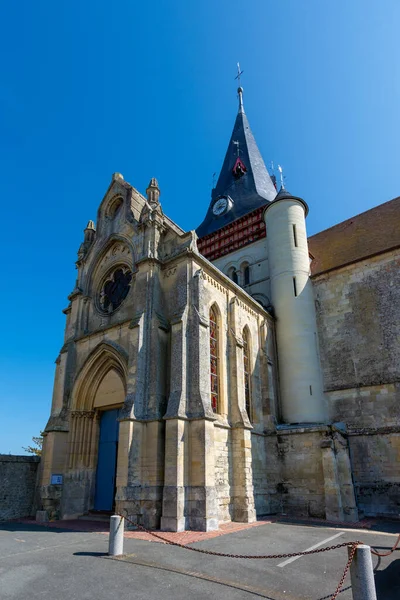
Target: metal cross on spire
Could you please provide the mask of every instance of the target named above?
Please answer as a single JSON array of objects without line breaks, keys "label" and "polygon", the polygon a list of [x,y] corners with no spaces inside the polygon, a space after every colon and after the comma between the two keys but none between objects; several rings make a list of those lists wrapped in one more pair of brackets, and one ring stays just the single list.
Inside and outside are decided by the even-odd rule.
[{"label": "metal cross on spire", "polygon": [[239,112],[244,112],[243,101],[243,89],[241,86],[241,75],[242,75],[244,71],[240,69],[240,65],[241,64],[237,63],[237,75],[234,80],[238,80],[239,87],[238,88],[239,110]]},{"label": "metal cross on spire", "polygon": [[237,153],[238,158],[239,156],[241,151],[240,146],[240,142],[237,140],[233,140],[233,142],[232,142],[236,147]]},{"label": "metal cross on spire", "polygon": [[241,75],[242,75],[244,71],[240,69],[240,65],[238,61],[237,66],[237,71],[238,73],[236,77],[235,76],[235,81],[237,78],[238,82],[240,88],[241,86]]}]

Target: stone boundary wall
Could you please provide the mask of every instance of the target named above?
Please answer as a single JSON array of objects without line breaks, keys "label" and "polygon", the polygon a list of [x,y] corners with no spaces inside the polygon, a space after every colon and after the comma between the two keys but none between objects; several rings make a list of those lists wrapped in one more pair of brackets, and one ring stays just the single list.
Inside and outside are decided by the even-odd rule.
[{"label": "stone boundary wall", "polygon": [[40,458],[36,456],[28,456],[0,455],[0,521],[5,521],[30,516],[33,514],[34,497],[38,467],[40,462]]}]

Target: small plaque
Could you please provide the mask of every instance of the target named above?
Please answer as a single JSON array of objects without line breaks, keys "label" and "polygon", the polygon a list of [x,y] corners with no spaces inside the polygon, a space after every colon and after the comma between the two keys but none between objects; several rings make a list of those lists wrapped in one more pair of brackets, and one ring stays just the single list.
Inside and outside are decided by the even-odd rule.
[{"label": "small plaque", "polygon": [[51,477],[51,484],[54,485],[62,485],[63,483],[63,475],[59,474],[52,474]]}]

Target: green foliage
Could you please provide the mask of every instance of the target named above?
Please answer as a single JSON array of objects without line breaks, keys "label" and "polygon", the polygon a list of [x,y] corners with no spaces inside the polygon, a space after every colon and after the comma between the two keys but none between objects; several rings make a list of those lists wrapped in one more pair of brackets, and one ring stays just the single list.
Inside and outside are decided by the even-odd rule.
[{"label": "green foliage", "polygon": [[37,456],[41,456],[42,452],[43,438],[43,431],[41,431],[39,437],[32,437],[32,441],[34,445],[34,446],[23,447],[24,450],[29,453]]}]

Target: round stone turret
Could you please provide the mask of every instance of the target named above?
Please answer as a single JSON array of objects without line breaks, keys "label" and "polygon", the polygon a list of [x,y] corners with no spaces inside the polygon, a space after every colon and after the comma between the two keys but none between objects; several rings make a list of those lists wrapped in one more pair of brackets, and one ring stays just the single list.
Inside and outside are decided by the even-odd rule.
[{"label": "round stone turret", "polygon": [[276,329],[281,395],[281,415],[284,423],[318,423],[325,422],[327,417],[319,357],[315,308],[313,288],[309,275],[310,271],[309,256],[305,220],[308,210],[307,204],[300,198],[294,196],[282,187],[274,201],[267,206],[264,215],[266,225],[271,292],[271,300],[276,318]]}]

